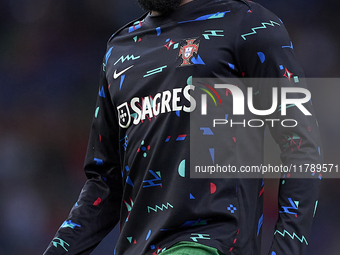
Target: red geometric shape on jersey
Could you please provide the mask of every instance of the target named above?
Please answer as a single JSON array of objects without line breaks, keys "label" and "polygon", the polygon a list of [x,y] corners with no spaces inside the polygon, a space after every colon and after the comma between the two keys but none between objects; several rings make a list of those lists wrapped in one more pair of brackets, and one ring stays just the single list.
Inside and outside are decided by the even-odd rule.
[{"label": "red geometric shape on jersey", "polygon": [[170,38],[170,41],[166,44],[163,46],[167,48],[168,51],[170,48],[175,42],[173,42]]},{"label": "red geometric shape on jersey", "polygon": [[295,146],[298,150],[300,150],[302,142],[302,138],[296,134],[292,132],[287,133],[289,134],[280,134],[285,137],[281,140],[281,141],[285,143],[283,146],[285,152],[288,149],[290,149],[292,152],[294,149]]},{"label": "red geometric shape on jersey", "polygon": [[287,68],[285,66],[285,72],[283,76],[287,78],[290,82],[291,80],[291,76],[292,78],[293,73],[289,72]]},{"label": "red geometric shape on jersey", "polygon": [[[235,245],[237,241],[237,237],[239,234],[240,230],[238,230],[238,233],[237,231],[236,236],[233,242],[233,245]],[[232,251],[234,248],[235,247],[231,247],[229,250],[229,252],[233,252]]]},{"label": "red geometric shape on jersey", "polygon": [[148,156],[147,155],[147,151],[149,151],[151,147],[150,145],[145,145],[145,141],[143,140],[142,139],[141,146],[137,149],[137,153],[142,152],[144,157]]},{"label": "red geometric shape on jersey", "polygon": [[215,184],[211,182],[210,185],[210,193],[212,194],[216,192],[216,188],[217,189]]},{"label": "red geometric shape on jersey", "polygon": [[101,202],[101,198],[99,196],[93,204],[94,206],[98,206]]},{"label": "red geometric shape on jersey", "polygon": [[164,249],[157,247],[156,249],[152,254],[152,255],[156,255],[160,254],[160,252]]},{"label": "red geometric shape on jersey", "polygon": [[199,42],[195,42],[197,38],[193,38],[195,39],[186,39],[186,45],[185,45],[180,48],[179,55],[177,56],[181,56],[182,60],[180,67],[182,66],[186,66],[193,65],[193,64],[191,61],[191,60],[195,53],[195,55],[197,55],[199,44]]},{"label": "red geometric shape on jersey", "polygon": [[264,192],[264,187],[262,187],[261,191],[260,189],[259,197],[261,197],[261,196]]}]

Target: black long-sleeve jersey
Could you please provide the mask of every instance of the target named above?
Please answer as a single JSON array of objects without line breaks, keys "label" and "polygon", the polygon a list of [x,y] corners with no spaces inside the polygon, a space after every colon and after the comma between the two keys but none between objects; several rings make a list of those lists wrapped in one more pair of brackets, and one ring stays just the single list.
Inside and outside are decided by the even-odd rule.
[{"label": "black long-sleeve jersey", "polygon": [[[232,0],[211,1],[205,0],[195,0],[180,7],[168,16],[151,16],[147,14],[123,27],[110,38],[103,62],[98,96],[85,164],[85,172],[88,178],[79,197],[68,218],[61,226],[44,254],[89,254],[109,231],[119,222],[120,226],[120,236],[114,251],[116,255],[158,254],[179,241],[190,241],[217,248],[221,253],[243,255],[260,254],[261,230],[263,219],[263,179],[242,179],[226,178],[212,179],[190,178],[189,168],[190,146],[190,112],[195,109],[189,96],[195,86],[191,84],[191,78],[256,77],[280,77],[278,86],[305,87],[301,79],[304,75],[294,56],[293,46],[281,20],[260,5],[252,2]],[[306,249],[317,202],[319,178],[311,179],[296,179],[287,177],[280,181],[279,198],[279,214],[269,255],[303,254]],[[303,115],[298,107],[288,107],[286,116],[299,119],[299,125],[287,129],[279,125],[269,127],[271,134],[282,150],[281,157],[284,164],[318,163],[322,161],[316,117]],[[238,124],[228,136],[226,158],[230,163],[238,165],[259,165],[263,160],[263,128],[248,129]],[[262,86],[256,92],[258,102],[268,102],[268,96]],[[313,113],[312,105],[308,103],[304,106]],[[273,118],[278,118],[279,111],[275,111]],[[263,109],[271,108],[264,103]]]}]

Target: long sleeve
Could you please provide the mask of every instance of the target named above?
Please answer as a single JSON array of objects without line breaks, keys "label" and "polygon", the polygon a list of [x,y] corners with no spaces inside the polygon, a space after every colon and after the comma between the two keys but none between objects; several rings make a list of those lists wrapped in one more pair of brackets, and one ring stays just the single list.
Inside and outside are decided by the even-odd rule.
[{"label": "long sleeve", "polygon": [[[292,43],[281,20],[274,15],[257,4],[252,4],[238,28],[238,33],[236,41],[238,67],[245,77],[260,78],[277,78],[275,79],[263,79],[261,83],[255,82],[254,99],[254,105],[256,109],[270,109],[272,104],[272,88],[277,87],[279,93],[283,87],[294,88],[307,88],[304,78],[304,74],[295,57]],[[310,178],[294,178],[294,173],[284,175],[280,181],[278,202],[279,214],[269,255],[301,255],[305,253],[307,247],[319,191],[319,176],[312,177],[312,173],[308,173]],[[279,120],[273,126],[271,122],[268,126],[273,137],[281,149],[281,160],[285,166],[297,166],[307,164],[319,164],[323,162],[321,151],[318,127],[311,101],[302,104],[312,115],[306,115],[295,105],[287,105],[286,115],[282,115],[281,105],[269,116],[264,118]],[[294,119],[299,123],[295,126],[291,122],[287,122],[285,126],[281,125],[283,119]],[[288,98],[300,96],[292,94]]]},{"label": "long sleeve", "polygon": [[88,179],[85,184],[81,192],[78,200],[73,207],[68,217],[61,226],[44,254],[89,254],[99,243],[113,228],[119,220],[122,192],[122,188],[121,173],[119,155],[119,146],[118,125],[115,112],[112,104],[105,75],[105,64],[101,73],[99,91],[97,99],[96,108],[90,135],[84,169]]}]

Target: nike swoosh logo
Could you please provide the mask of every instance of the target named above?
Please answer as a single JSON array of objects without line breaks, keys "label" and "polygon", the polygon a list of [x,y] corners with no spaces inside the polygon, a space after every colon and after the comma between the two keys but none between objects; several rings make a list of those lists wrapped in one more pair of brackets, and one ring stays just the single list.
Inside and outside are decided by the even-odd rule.
[{"label": "nike swoosh logo", "polygon": [[118,70],[115,70],[113,74],[113,78],[116,79],[125,72],[134,66],[133,64],[132,66],[128,67],[120,72],[118,73],[115,72]]}]

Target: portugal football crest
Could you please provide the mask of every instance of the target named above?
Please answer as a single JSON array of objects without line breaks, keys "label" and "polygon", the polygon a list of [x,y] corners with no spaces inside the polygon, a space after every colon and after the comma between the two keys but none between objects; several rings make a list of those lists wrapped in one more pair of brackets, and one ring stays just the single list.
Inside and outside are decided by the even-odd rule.
[{"label": "portugal football crest", "polygon": [[131,117],[129,109],[127,102],[124,103],[117,107],[118,115],[119,119],[119,123],[120,127],[125,128],[129,127],[131,121]]},{"label": "portugal football crest", "polygon": [[199,42],[197,38],[192,38],[194,39],[186,39],[184,45],[181,46],[179,53],[179,57],[183,58],[182,59],[182,62],[180,66],[180,67],[184,66],[193,65],[192,58],[196,56],[197,56],[199,46]]}]

